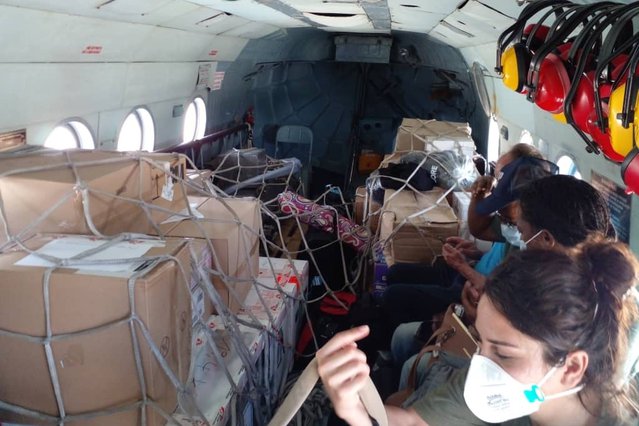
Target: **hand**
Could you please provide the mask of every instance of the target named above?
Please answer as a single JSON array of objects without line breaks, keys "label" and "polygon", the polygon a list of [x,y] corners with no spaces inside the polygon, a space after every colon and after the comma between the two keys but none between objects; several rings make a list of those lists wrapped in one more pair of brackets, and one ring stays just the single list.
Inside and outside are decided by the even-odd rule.
[{"label": "hand", "polygon": [[333,404],[336,414],[350,424],[369,424],[369,417],[359,397],[359,392],[364,386],[369,375],[370,370],[364,353],[358,349],[355,342],[369,335],[369,326],[360,326],[337,334],[330,340],[317,352],[316,357],[318,364],[318,371],[327,393]]},{"label": "hand", "polygon": [[477,311],[477,301],[473,300],[470,292],[470,282],[466,280],[466,283],[463,288],[461,296],[461,301],[464,308],[464,313],[463,320],[468,324],[474,324],[476,319]]},{"label": "hand", "polygon": [[470,190],[471,194],[475,197],[481,197],[481,198],[485,197],[487,193],[490,193],[496,182],[495,178],[491,176],[479,176],[471,186]]},{"label": "hand", "polygon": [[449,266],[459,271],[468,264],[465,257],[460,250],[456,249],[451,244],[445,243],[442,248],[442,254],[444,259]]},{"label": "hand", "polygon": [[482,253],[476,246],[474,242],[462,238],[457,236],[453,236],[446,239],[446,243],[452,245],[456,249],[460,251],[465,257],[474,259],[481,257]]}]

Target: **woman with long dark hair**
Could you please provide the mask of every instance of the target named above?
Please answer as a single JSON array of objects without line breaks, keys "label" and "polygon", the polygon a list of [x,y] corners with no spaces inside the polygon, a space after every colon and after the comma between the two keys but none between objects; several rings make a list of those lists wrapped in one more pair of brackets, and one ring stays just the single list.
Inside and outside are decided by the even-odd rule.
[{"label": "woman with long dark hair", "polygon": [[[469,367],[454,374],[448,383],[419,400],[406,409],[386,407],[390,425],[478,425],[497,423],[512,425],[616,425],[637,423],[639,410],[635,385],[626,368],[629,330],[637,318],[636,284],[639,273],[637,260],[625,244],[609,241],[588,241],[571,251],[529,249],[514,254],[489,277],[478,307],[476,326],[481,338],[479,352],[474,355]],[[354,343],[369,333],[365,326],[339,334],[317,353],[320,375],[338,415],[354,426],[372,424],[357,395],[369,371],[364,357]]]}]

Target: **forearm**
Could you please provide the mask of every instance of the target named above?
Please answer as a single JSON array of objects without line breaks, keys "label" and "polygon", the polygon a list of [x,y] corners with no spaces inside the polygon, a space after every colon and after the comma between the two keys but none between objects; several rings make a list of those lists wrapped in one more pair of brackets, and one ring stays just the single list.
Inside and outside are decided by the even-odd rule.
[{"label": "forearm", "polygon": [[467,263],[459,267],[458,271],[465,279],[469,281],[475,285],[481,285],[485,284],[486,277],[477,271]]},{"label": "forearm", "polygon": [[412,409],[405,409],[397,407],[391,406],[385,406],[387,415],[388,421],[389,426],[430,426]]}]

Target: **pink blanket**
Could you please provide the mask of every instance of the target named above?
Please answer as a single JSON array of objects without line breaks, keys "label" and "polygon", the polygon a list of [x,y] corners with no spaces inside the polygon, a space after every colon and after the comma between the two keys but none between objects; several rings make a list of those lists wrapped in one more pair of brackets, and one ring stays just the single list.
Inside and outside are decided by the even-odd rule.
[{"label": "pink blanket", "polygon": [[[335,211],[325,206],[320,205],[297,194],[289,190],[278,195],[278,202],[283,213],[288,214],[297,214],[301,222],[323,230],[329,233],[334,233]],[[353,247],[360,252],[366,249],[370,237],[368,229],[357,224],[348,218],[338,214],[337,219],[337,234],[339,239]]]}]

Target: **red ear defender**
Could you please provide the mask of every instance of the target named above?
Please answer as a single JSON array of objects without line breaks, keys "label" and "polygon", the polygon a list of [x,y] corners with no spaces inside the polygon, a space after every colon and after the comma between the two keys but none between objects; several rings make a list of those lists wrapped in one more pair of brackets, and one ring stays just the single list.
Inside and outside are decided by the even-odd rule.
[{"label": "red ear defender", "polygon": [[534,99],[535,104],[544,110],[555,114],[562,113],[564,100],[571,86],[568,73],[560,57],[554,53],[550,53],[544,58],[539,71],[539,78],[536,87],[536,95]]},{"label": "red ear defender", "polygon": [[620,155],[615,151],[612,148],[610,141],[610,136],[607,127],[605,132],[601,130],[597,123],[598,118],[596,112],[592,111],[587,120],[587,133],[589,133],[606,158],[617,163],[623,161],[624,157]]},{"label": "red ear defender", "polygon": [[621,176],[623,180],[627,187],[627,192],[632,193],[639,194],[639,151],[635,146],[626,157],[621,166]]},{"label": "red ear defender", "polygon": [[[575,73],[573,60],[578,56],[582,61],[592,61],[592,57],[585,49],[579,50],[580,45],[590,36],[585,30],[591,28],[604,19],[605,13],[613,4],[609,2],[600,2],[592,5],[572,6],[558,17],[551,27],[548,38],[544,44],[535,54],[531,61],[527,82],[531,89],[527,98],[542,109],[554,114],[561,114],[564,110],[564,102],[571,88],[571,75]],[[572,35],[579,26],[584,27],[579,36],[574,39],[579,45],[573,46]]]},{"label": "red ear defender", "polygon": [[592,111],[595,100],[593,83],[594,71],[591,71],[581,76],[577,84],[575,96],[571,103],[572,109],[572,117],[576,126],[583,131],[590,134],[588,127],[588,118]]}]

